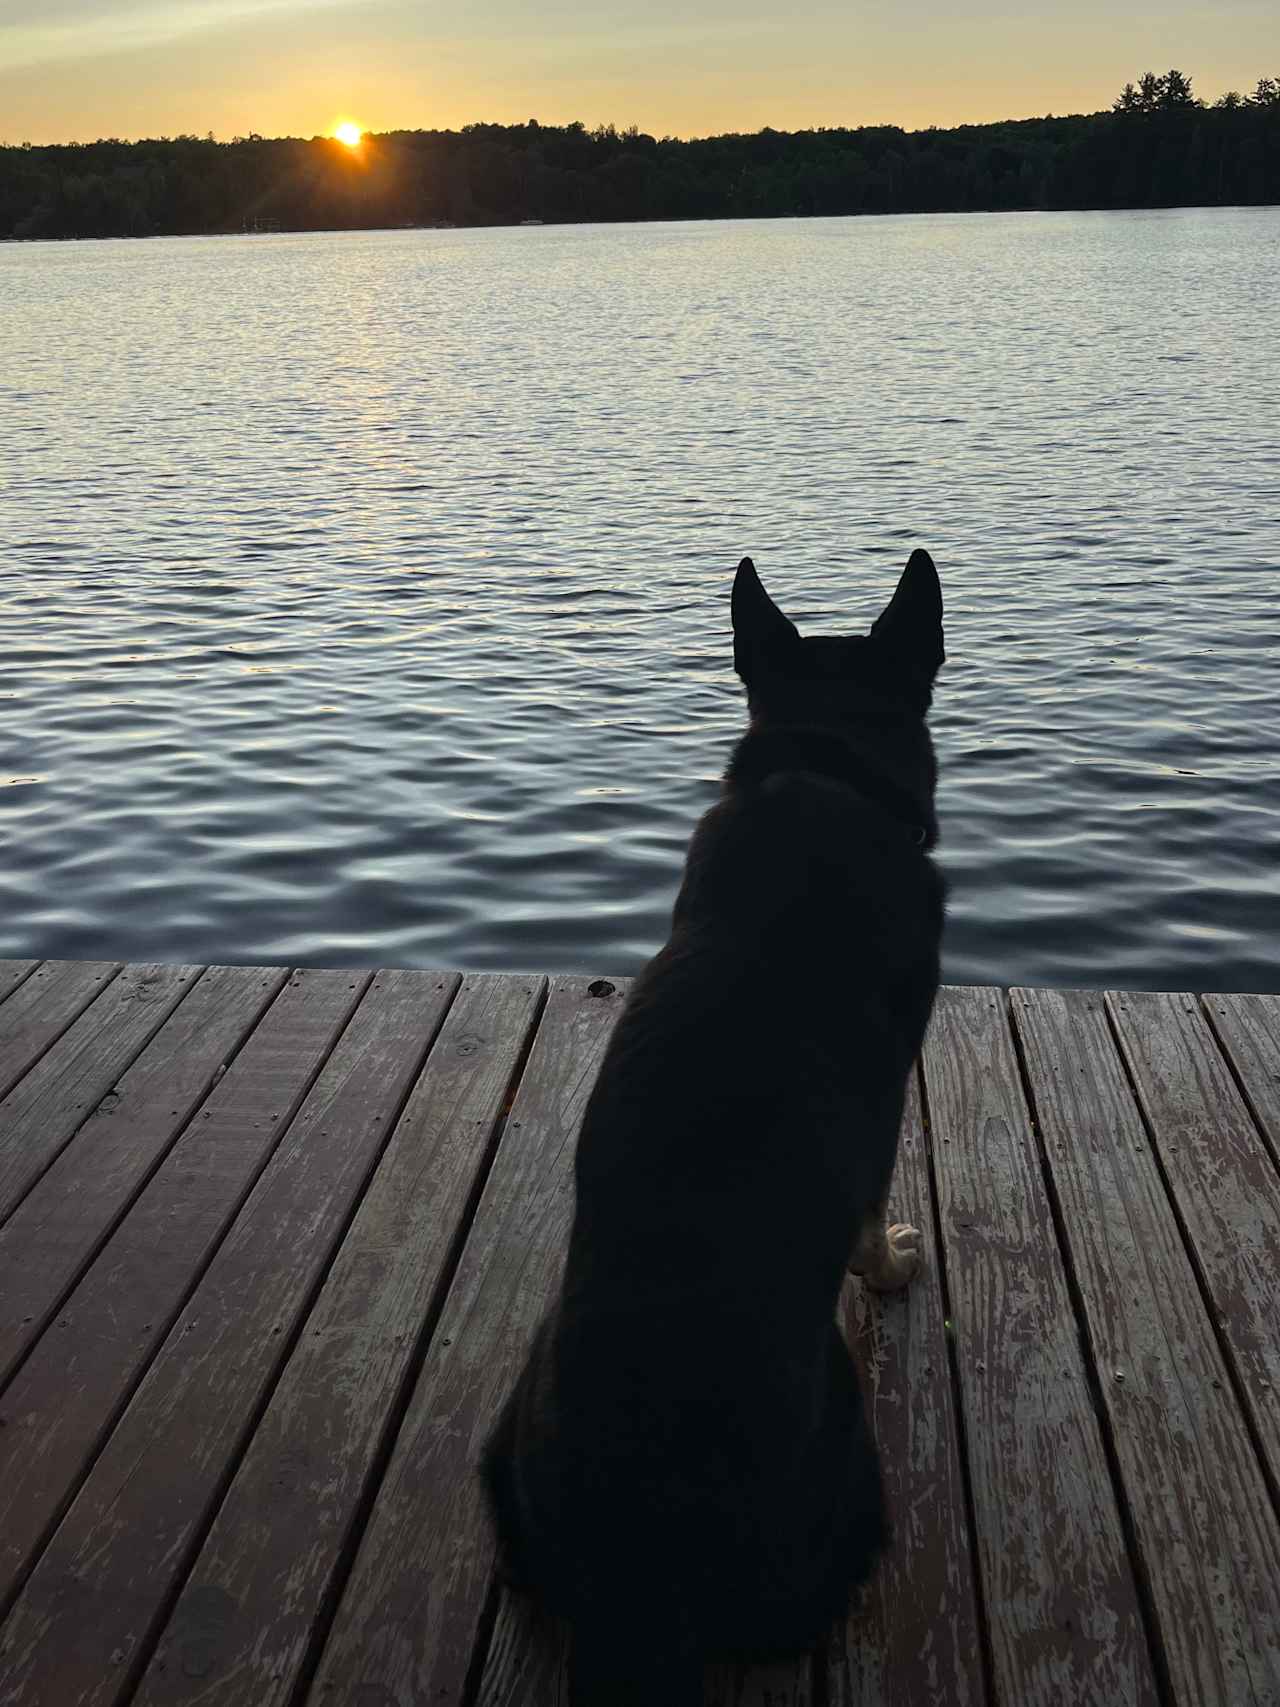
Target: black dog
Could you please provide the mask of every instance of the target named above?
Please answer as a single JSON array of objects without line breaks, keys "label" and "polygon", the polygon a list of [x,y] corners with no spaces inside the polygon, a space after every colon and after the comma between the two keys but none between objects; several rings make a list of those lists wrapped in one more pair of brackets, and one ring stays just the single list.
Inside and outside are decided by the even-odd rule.
[{"label": "black dog", "polygon": [[722,796],[694,833],[669,941],[636,982],[589,1102],[576,1155],[576,1210],[563,1285],[484,1453],[484,1474],[507,1572],[573,1627],[573,1697],[580,1707],[695,1707],[705,1659],[798,1653],[820,1641],[888,1539],[880,1479],[853,1366],[833,1318],[847,1264],[879,1288],[904,1285],[918,1263],[916,1229],[883,1225],[908,1074],[920,1046],[938,983],[944,888],[933,864],[935,764],[925,718],[943,651],[940,586],[929,555],[914,551],[891,602],[865,638],[803,638],[770,600],[747,558],[733,587],[734,663],[747,688],[751,724],[729,763]]}]

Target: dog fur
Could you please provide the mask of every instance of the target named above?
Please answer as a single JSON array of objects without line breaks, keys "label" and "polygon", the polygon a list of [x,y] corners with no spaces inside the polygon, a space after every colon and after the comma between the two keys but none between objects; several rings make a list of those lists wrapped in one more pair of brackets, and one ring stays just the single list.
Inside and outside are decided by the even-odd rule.
[{"label": "dog fur", "polygon": [[944,887],[933,863],[935,764],[925,719],[943,652],[941,595],[931,558],[915,551],[888,606],[865,638],[803,638],[765,593],[749,558],[738,567],[732,598],[735,666],[747,689],[750,719],[714,804],[692,838],[669,941],[636,981],[588,1104],[576,1156],[576,1209],[563,1284],[484,1452],[483,1473],[507,1574],[572,1625],[572,1697],[579,1707],[697,1707],[707,1659],[771,1657],[803,1651],[821,1640],[888,1540],[879,1471],[854,1368],[834,1318],[846,1265],[880,1288],[905,1284],[919,1261],[915,1229],[883,1226],[906,1085],[937,990]]}]

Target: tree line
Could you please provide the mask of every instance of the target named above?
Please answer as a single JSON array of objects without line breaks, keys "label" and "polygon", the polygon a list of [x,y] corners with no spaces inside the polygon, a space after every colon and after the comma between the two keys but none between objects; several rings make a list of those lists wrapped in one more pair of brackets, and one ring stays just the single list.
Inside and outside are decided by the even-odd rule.
[{"label": "tree line", "polygon": [[1280,82],[1263,77],[1248,96],[1231,91],[1209,106],[1193,94],[1190,77],[1173,70],[1127,84],[1109,112],[914,131],[888,126],[733,134],[697,140],[657,139],[634,128],[474,124],[457,131],[400,131],[368,136],[355,150],[331,139],[175,137],[147,141],[0,147],[0,238],[98,237],[438,225],[998,210],[1135,208],[1280,202]]}]

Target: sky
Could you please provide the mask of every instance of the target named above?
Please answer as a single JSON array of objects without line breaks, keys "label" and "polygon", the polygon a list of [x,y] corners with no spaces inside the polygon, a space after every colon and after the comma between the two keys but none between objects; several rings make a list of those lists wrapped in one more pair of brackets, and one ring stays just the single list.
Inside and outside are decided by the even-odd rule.
[{"label": "sky", "polygon": [[1280,9],[1275,0],[1231,0],[1211,6],[1176,0],[1076,0],[1068,5],[1029,0],[725,0],[403,0],[0,0],[0,141],[33,143],[198,133],[313,136],[347,117],[370,129],[451,128],[473,121],[635,124],[654,135],[696,136],[736,130],[895,122],[908,128],[1098,110],[1145,70],[1185,70],[1206,99],[1280,72]]}]

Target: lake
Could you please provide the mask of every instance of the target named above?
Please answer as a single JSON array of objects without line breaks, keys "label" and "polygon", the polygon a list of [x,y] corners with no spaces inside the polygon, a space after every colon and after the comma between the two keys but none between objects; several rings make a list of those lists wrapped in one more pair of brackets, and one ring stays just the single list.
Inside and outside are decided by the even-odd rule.
[{"label": "lake", "polygon": [[0,246],[0,616],[0,955],[633,972],[663,941],[687,839],[744,721],[727,626],[732,569],[745,552],[803,631],[864,631],[914,545],[928,546],[943,578],[949,660],[935,694],[943,862],[951,887],[945,970],[949,981],[1204,989],[1280,989],[1280,208],[251,236]]}]

